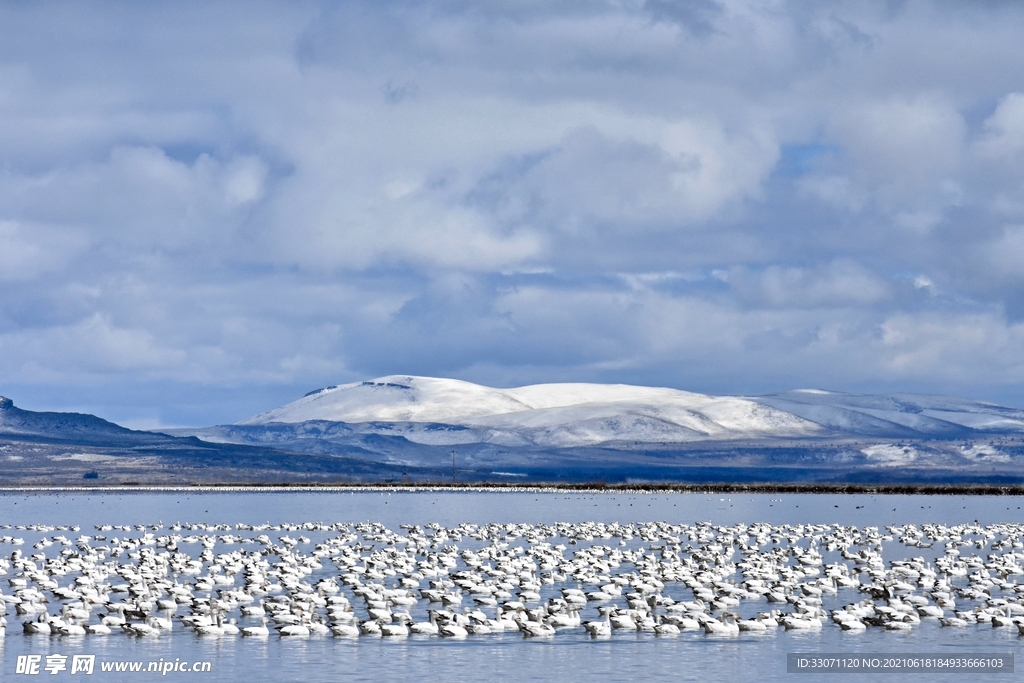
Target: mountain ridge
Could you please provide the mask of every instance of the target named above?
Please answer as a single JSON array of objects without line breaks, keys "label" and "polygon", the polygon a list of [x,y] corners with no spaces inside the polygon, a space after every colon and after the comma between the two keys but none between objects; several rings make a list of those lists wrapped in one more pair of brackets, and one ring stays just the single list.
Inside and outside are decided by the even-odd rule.
[{"label": "mountain ridge", "polygon": [[0,435],[11,437],[36,437],[77,442],[89,442],[94,441],[107,443],[111,441],[122,442],[128,440],[136,443],[140,439],[148,443],[158,439],[159,435],[148,432],[131,430],[91,414],[24,410],[15,406],[12,399],[0,395]]},{"label": "mountain ridge", "polygon": [[665,388],[622,385],[564,384],[495,389],[461,381],[403,375],[319,389],[294,402],[231,425],[143,432],[127,429],[92,415],[25,411],[0,397],[0,481],[10,485],[51,485],[92,479],[99,483],[158,483],[435,482],[477,482],[683,482],[701,484],[720,482],[930,483],[935,484],[1024,484],[1024,410],[948,396],[904,394],[878,395],[799,390],[756,397],[714,396]]},{"label": "mountain ridge", "polygon": [[592,445],[616,441],[679,443],[706,440],[821,438],[832,436],[862,436],[904,438],[965,438],[978,433],[1024,433],[1024,410],[948,396],[909,394],[877,395],[801,390],[758,396],[715,396],[661,387],[595,384],[541,384],[500,390],[463,381],[402,375],[391,375],[367,381],[337,385],[311,392],[297,400],[239,422],[235,426],[291,424],[320,420],[350,424],[384,423],[403,426],[410,435],[423,431],[411,425],[442,424],[476,432],[482,441],[512,446],[528,444],[557,447]]}]

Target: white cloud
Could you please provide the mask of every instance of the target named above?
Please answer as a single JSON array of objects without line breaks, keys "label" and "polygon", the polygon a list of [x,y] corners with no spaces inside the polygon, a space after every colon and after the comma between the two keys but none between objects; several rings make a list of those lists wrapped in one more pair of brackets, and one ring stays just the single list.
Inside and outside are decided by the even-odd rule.
[{"label": "white cloud", "polygon": [[852,213],[860,211],[865,205],[870,195],[863,188],[855,187],[849,177],[837,175],[813,175],[801,178],[797,182],[797,189],[803,194],[811,196]]},{"label": "white cloud", "polygon": [[935,313],[903,313],[890,316],[880,326],[880,335],[877,346],[879,367],[884,368],[896,378],[906,380],[921,380],[930,376],[948,386],[977,384],[1010,385],[1024,380],[1024,363],[1020,360],[1024,345],[1024,325],[1006,322],[997,311],[980,313],[962,313],[950,315]]},{"label": "white cloud", "polygon": [[779,145],[771,133],[753,126],[740,135],[729,136],[715,123],[680,122],[668,128],[665,143],[666,150],[680,160],[682,168],[672,175],[672,186],[682,197],[686,207],[696,220],[713,217],[728,202],[736,199],[759,198],[764,180],[775,165],[779,156]]},{"label": "white cloud", "polygon": [[819,268],[807,268],[770,266],[758,275],[737,270],[729,280],[739,288],[747,290],[747,296],[755,296],[771,306],[796,308],[853,305],[868,305],[885,300],[891,291],[885,280],[856,262],[846,261],[836,261]]},{"label": "white cloud", "polygon": [[267,164],[257,157],[242,157],[233,161],[225,168],[224,189],[226,202],[229,206],[245,204],[256,201],[263,198],[268,171]]},{"label": "white cloud", "polygon": [[[925,233],[939,223],[948,205],[956,204],[959,197],[954,180],[960,172],[966,147],[967,129],[963,117],[954,104],[941,97],[918,96],[911,98],[897,98],[878,101],[862,101],[836,113],[834,119],[835,137],[849,163],[848,178],[862,192],[871,197],[882,211],[893,216],[896,223],[914,232]],[[826,197],[835,197],[834,201],[856,204],[857,193],[839,192],[840,186],[833,180],[831,185],[820,183],[810,186]]]},{"label": "white cloud", "polygon": [[161,343],[148,331],[136,328],[119,327],[101,315],[97,314],[71,325],[21,331],[0,335],[4,374],[11,379],[52,381],[57,376],[64,374],[79,378],[106,373],[138,372],[157,371],[161,373],[178,371],[186,365],[187,355],[183,350],[171,348]]},{"label": "white cloud", "polygon": [[[743,2],[711,3],[285,3],[123,6],[115,23],[105,5],[82,5],[58,22],[49,5],[0,6],[0,348],[0,368],[26,391],[45,382],[107,387],[111,395],[155,381],[221,387],[239,397],[396,371],[517,383],[557,378],[653,382],[728,392],[808,386],[893,388],[896,382],[948,393],[1007,394],[1021,381],[1020,266],[1024,261],[1024,109],[1023,10],[1016,4]],[[137,419],[181,423],[175,416],[141,408]]]},{"label": "white cloud", "polygon": [[79,243],[106,244],[129,249],[155,248],[200,250],[218,242],[218,237],[238,224],[246,205],[262,197],[266,166],[259,158],[242,156],[224,164],[203,153],[189,163],[171,158],[161,149],[149,146],[116,146],[103,161],[82,160],[79,164],[59,167],[40,174],[10,174],[0,188],[0,212],[40,224],[66,226],[64,230]]},{"label": "white cloud", "polygon": [[917,275],[913,281],[913,285],[916,289],[929,291],[930,293],[935,294],[936,290],[935,286],[931,279],[924,275]]},{"label": "white cloud", "polygon": [[56,229],[37,225],[30,227],[20,223],[11,221],[0,221],[0,281],[18,281],[31,280],[62,269],[69,261],[80,253],[86,245],[86,240],[80,231]]},{"label": "white cloud", "polygon": [[981,157],[1000,160],[1009,160],[1020,155],[1024,148],[1024,93],[1012,92],[1002,98],[992,115],[984,123],[985,134],[976,144],[976,149]]},{"label": "white cloud", "polygon": [[1005,226],[999,237],[982,248],[988,263],[998,275],[1014,280],[1021,280],[1024,276],[1024,226],[1019,225]]},{"label": "white cloud", "polygon": [[910,100],[901,99],[863,103],[851,110],[841,125],[848,142],[844,149],[861,165],[860,171],[895,181],[932,180],[936,174],[955,172],[960,162],[966,130],[963,118],[952,103],[929,97],[917,97]]}]

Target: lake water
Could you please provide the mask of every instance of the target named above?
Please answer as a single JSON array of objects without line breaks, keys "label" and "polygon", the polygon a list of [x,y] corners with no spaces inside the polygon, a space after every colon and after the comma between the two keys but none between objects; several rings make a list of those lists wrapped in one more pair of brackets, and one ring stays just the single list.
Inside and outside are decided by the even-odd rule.
[{"label": "lake water", "polygon": [[[20,617],[8,606],[8,633],[0,646],[1,678],[15,680],[78,678],[68,670],[31,676],[15,673],[19,656],[94,654],[97,661],[210,661],[210,673],[115,673],[96,670],[93,676],[107,681],[214,677],[221,681],[375,681],[386,679],[460,681],[496,679],[545,681],[666,679],[671,680],[812,680],[816,677],[786,672],[786,653],[1022,653],[1017,629],[975,625],[965,628],[944,628],[931,619],[906,632],[872,628],[857,634],[842,631],[830,622],[816,632],[774,630],[723,638],[688,631],[671,638],[636,632],[592,640],[582,629],[560,631],[552,638],[524,638],[517,632],[476,636],[456,641],[427,636],[401,638],[312,636],[307,638],[201,638],[177,623],[173,632],[157,639],[135,639],[118,632],[108,636],[63,637],[22,635]],[[23,539],[24,544],[0,543],[0,554],[8,558],[17,547],[27,555],[42,551],[50,559],[62,550],[59,544],[39,550],[31,545],[56,535],[97,534],[96,525],[165,525],[154,534],[166,534],[170,524],[227,525],[378,522],[399,533],[401,525],[540,524],[592,522],[693,524],[707,520],[717,526],[763,522],[775,525],[819,524],[864,527],[931,523],[992,525],[1023,522],[1020,497],[734,494],[417,491],[346,491],[200,492],[191,490],[130,492],[0,492],[0,525],[79,525],[80,532],[5,528],[0,535]],[[883,545],[886,560],[924,556],[930,561],[944,551],[941,543],[930,549],[908,548],[894,540]],[[927,680],[1012,679],[1013,674],[926,674]],[[865,596],[854,589],[843,589],[823,605],[828,608],[862,600]],[[746,617],[774,607],[763,600],[745,602],[736,610]],[[667,583],[663,592],[681,601],[694,599],[685,585]],[[301,530],[312,545],[338,534],[331,531]],[[307,581],[340,574],[327,560]],[[840,680],[880,680],[877,674],[845,674]],[[139,537],[144,531],[106,531],[106,536]],[[482,546],[467,536],[456,541],[460,549]],[[415,620],[425,619],[426,602],[411,609]],[[650,546],[637,536],[623,547],[635,549]],[[587,605],[582,618],[597,619],[596,606]],[[7,595],[12,571],[0,579]],[[557,586],[544,587],[543,599],[555,594]],[[181,549],[197,556],[202,546]],[[277,538],[287,530],[263,531]],[[827,563],[839,556],[824,552]],[[958,610],[974,604],[958,601]]]}]

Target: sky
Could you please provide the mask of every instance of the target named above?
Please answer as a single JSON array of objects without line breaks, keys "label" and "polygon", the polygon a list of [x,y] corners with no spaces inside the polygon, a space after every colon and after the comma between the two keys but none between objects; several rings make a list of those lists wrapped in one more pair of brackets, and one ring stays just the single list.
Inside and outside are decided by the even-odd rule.
[{"label": "sky", "polygon": [[1024,5],[1015,2],[718,0],[214,2],[0,2],[0,392],[28,410],[80,410],[138,428],[226,424],[283,404],[319,387],[395,374],[452,377],[502,387],[565,381],[643,384],[710,393],[753,395],[793,389],[951,394],[1024,407]]}]

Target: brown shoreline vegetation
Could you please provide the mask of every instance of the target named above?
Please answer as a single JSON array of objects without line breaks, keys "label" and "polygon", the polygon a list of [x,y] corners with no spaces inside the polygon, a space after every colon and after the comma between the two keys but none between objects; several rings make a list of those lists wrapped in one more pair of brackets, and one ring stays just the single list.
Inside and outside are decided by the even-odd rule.
[{"label": "brown shoreline vegetation", "polygon": [[[383,482],[376,482],[199,483],[186,484],[185,487],[237,489],[294,489],[323,488],[410,491],[449,490],[487,490],[502,491],[543,490],[573,492],[709,493],[750,494],[778,493],[793,494],[867,494],[890,495],[969,495],[1024,496],[1024,485],[1005,486],[970,484],[842,484],[714,483],[699,484],[677,483],[619,483],[591,482],[574,483],[556,482],[507,483],[495,482]],[[151,488],[139,482],[123,482],[118,486]],[[78,488],[91,488],[87,485]]]}]

